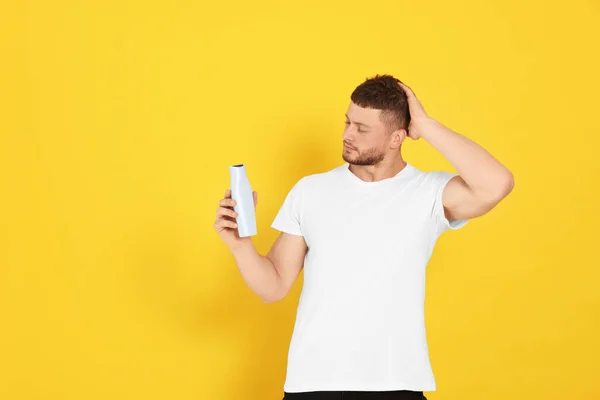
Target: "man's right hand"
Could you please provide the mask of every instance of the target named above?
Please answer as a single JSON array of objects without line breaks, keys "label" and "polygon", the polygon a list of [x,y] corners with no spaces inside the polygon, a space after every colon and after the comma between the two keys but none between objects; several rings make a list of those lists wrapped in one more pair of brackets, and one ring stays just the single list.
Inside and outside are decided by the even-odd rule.
[{"label": "man's right hand", "polygon": [[[263,301],[270,303],[282,299],[289,291],[303,267],[305,256],[308,249],[303,236],[281,232],[277,238],[266,256],[259,255],[254,247],[250,237],[240,238],[235,220],[237,214],[234,209],[235,201],[231,199],[231,191],[227,190],[224,198],[219,201],[219,206],[217,210],[217,218],[214,225],[216,231],[232,253],[243,278],[253,292],[257,294]],[[257,204],[257,193],[253,191],[253,198],[255,209]]]},{"label": "man's right hand", "polygon": [[[227,190],[225,193],[225,197],[219,201],[219,207],[217,208],[216,219],[214,226],[215,230],[219,235],[222,240],[231,251],[241,246],[246,241],[250,240],[250,238],[240,238],[238,233],[237,224],[235,219],[238,215],[233,208],[236,204],[235,200],[231,199],[231,190]],[[253,192],[254,205],[256,208],[257,202],[257,192]]]}]

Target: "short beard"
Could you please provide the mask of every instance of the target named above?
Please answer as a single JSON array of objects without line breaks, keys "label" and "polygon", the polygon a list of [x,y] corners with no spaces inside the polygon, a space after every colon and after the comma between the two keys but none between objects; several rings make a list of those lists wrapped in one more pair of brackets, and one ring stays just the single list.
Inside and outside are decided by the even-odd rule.
[{"label": "short beard", "polygon": [[375,149],[370,149],[362,153],[359,152],[357,156],[353,157],[349,156],[349,154],[343,153],[342,158],[348,163],[354,165],[367,166],[371,166],[379,164],[380,162],[384,160],[385,156],[384,152],[378,151]]}]

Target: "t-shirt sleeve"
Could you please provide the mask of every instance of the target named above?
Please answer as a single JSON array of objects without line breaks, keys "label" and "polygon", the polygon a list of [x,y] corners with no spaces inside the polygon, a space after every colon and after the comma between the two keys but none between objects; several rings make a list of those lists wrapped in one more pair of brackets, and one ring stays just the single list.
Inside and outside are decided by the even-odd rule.
[{"label": "t-shirt sleeve", "polygon": [[296,183],[288,193],[273,222],[271,227],[279,231],[298,236],[303,236],[301,221],[302,203],[302,184],[303,180],[302,179]]},{"label": "t-shirt sleeve", "polygon": [[434,198],[432,212],[433,217],[438,227],[439,233],[449,230],[457,230],[463,227],[467,224],[468,220],[464,219],[454,220],[450,220],[446,218],[443,204],[443,191],[450,180],[459,174],[441,171],[430,172],[431,183],[433,186],[433,192]]}]

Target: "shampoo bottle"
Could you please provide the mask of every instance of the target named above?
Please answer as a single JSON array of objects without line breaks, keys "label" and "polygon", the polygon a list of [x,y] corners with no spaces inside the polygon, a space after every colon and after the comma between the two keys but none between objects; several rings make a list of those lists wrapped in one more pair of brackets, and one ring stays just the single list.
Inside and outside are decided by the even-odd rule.
[{"label": "shampoo bottle", "polygon": [[237,202],[233,209],[238,213],[236,220],[238,228],[238,233],[240,237],[246,237],[253,236],[257,234],[254,200],[251,186],[247,176],[246,169],[244,164],[234,165],[229,167],[230,177],[230,182],[231,198]]}]

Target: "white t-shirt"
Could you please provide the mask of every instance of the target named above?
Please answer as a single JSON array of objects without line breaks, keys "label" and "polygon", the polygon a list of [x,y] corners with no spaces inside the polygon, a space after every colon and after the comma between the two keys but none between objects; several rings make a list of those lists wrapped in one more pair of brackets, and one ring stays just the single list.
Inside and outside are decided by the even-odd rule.
[{"label": "white t-shirt", "polygon": [[272,224],[276,230],[304,237],[308,247],[304,265],[304,280],[288,355],[287,373],[284,388],[286,392],[341,390],[377,391],[396,390],[433,391],[436,386],[429,359],[424,320],[425,271],[437,238],[447,229],[458,229],[466,224],[467,220],[447,221],[441,200],[444,186],[454,174],[442,171],[424,172],[409,164],[394,177],[375,182],[363,181],[351,172],[346,164],[326,172],[303,177],[291,189]]}]

